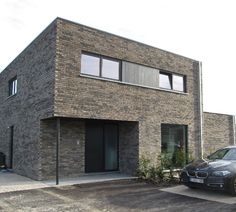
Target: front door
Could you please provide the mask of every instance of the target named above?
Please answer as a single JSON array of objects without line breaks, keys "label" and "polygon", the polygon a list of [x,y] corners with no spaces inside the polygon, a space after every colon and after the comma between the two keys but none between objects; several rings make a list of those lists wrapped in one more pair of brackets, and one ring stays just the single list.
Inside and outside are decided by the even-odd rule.
[{"label": "front door", "polygon": [[14,126],[10,126],[9,130],[10,128],[10,138],[9,153],[9,164],[8,168],[11,169],[13,168],[13,146],[14,142],[13,144],[14,140]]},{"label": "front door", "polygon": [[86,124],[86,128],[85,157],[85,172],[96,172],[113,171],[118,170],[118,125],[113,123],[95,122]]}]

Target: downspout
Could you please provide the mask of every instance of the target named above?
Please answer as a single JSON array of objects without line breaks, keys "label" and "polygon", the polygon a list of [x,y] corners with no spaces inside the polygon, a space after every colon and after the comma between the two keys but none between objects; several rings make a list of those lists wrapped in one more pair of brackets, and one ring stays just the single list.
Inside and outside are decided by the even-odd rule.
[{"label": "downspout", "polygon": [[199,81],[198,79],[199,85],[198,83],[199,87],[199,102],[200,124],[199,134],[200,138],[199,136],[200,150],[200,156],[202,160],[203,158],[203,153],[204,149],[203,144],[204,144],[203,135],[203,97],[202,92],[203,94],[202,89],[202,62],[199,62]]},{"label": "downspout", "polygon": [[56,147],[56,185],[60,184],[59,183],[59,173],[60,169],[59,171],[60,161],[60,140],[61,134],[60,136],[61,132],[60,119],[59,116],[56,120],[58,121],[56,121],[57,125],[57,132]]},{"label": "downspout", "polygon": [[233,116],[233,145],[235,145],[235,116]]}]

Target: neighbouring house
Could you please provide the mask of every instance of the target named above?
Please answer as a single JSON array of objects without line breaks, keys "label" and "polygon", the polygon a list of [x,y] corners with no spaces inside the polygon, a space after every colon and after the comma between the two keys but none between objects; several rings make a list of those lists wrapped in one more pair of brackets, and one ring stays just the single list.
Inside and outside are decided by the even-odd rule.
[{"label": "neighbouring house", "polygon": [[62,19],[57,18],[4,70],[0,74],[0,151],[6,155],[7,166],[17,173],[37,180],[52,179],[59,173],[60,177],[73,177],[93,172],[119,171],[125,173],[135,175],[140,158],[143,154],[155,163],[162,151],[166,153],[171,157],[179,150],[183,151],[186,155],[191,153],[195,157],[202,157],[204,151],[209,152],[217,147],[234,144],[234,116],[205,113],[202,112],[201,81],[201,63],[197,61],[138,42],[99,30]]},{"label": "neighbouring house", "polygon": [[230,115],[220,114],[205,112],[203,114],[204,119],[203,126],[204,131],[203,132],[203,150],[204,156],[206,156],[212,153],[218,149],[222,147],[231,145],[235,145],[235,123],[234,116]]}]

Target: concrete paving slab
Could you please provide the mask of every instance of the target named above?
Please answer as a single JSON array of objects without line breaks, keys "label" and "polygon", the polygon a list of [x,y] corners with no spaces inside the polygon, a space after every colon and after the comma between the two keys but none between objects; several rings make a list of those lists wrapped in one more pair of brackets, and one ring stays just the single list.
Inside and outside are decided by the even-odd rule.
[{"label": "concrete paving slab", "polygon": [[79,184],[94,183],[110,181],[119,180],[135,179],[138,177],[134,177],[120,173],[113,173],[91,174],[85,175],[75,178],[70,178],[60,179],[59,181],[59,185],[56,185],[56,184],[55,180],[41,181],[36,181],[26,177],[21,176],[11,172],[1,172],[0,175],[0,193],[4,193],[8,192],[35,189],[50,187],[68,186],[71,185]]},{"label": "concrete paving slab", "polygon": [[[110,181],[121,180],[137,179],[137,177],[135,177],[128,175],[120,173],[99,173],[97,174],[86,174],[82,176],[75,178],[70,178],[60,179],[59,181],[59,185],[62,186],[80,184],[94,183]],[[45,184],[46,184],[50,186],[55,186],[55,180],[50,180],[48,181],[41,181]]]},{"label": "concrete paving slab", "polygon": [[233,197],[229,194],[221,192],[208,190],[195,189],[191,189],[183,185],[179,185],[181,186],[177,186],[168,188],[160,189],[162,191],[187,196],[205,200],[218,202],[221,203],[232,204],[236,204],[236,197]]},{"label": "concrete paving slab", "polygon": [[11,172],[1,172],[0,175],[0,193],[23,190],[35,189],[49,187],[49,185],[43,183],[43,182],[31,180],[30,178],[24,177]]}]

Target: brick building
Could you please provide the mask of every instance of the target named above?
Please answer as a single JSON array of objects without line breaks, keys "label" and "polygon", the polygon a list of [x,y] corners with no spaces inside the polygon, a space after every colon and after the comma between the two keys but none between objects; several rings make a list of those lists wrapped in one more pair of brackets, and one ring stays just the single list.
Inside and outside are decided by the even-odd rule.
[{"label": "brick building", "polygon": [[[118,36],[59,18],[57,18],[0,74],[0,151],[6,154],[8,167],[12,168],[17,173],[38,180],[54,178],[57,167],[61,177],[76,176],[91,172],[118,171],[130,174],[135,174],[139,159],[143,154],[155,163],[162,151],[172,155],[179,149],[183,150],[185,154],[190,153],[195,157],[201,157],[203,148],[214,143],[214,133],[217,138],[217,147],[234,143],[234,118],[231,116],[203,114],[201,106],[201,71],[199,61],[191,59]],[[225,133],[217,131],[221,126]],[[212,124],[216,118],[217,124]]]},{"label": "brick building", "polygon": [[204,156],[206,156],[212,153],[218,149],[225,146],[230,145],[234,145],[235,143],[235,123],[234,116],[230,115],[220,114],[205,112],[203,114],[204,119],[203,126],[204,131],[203,132],[203,144]]}]

